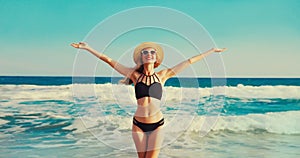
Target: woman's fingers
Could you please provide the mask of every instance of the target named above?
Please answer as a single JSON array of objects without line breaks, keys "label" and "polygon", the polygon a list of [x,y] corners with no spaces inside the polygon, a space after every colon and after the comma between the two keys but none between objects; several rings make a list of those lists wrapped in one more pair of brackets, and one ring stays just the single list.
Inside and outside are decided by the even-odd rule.
[{"label": "woman's fingers", "polygon": [[70,45],[76,48],[79,48],[79,45],[75,43],[73,43]]},{"label": "woman's fingers", "polygon": [[214,48],[214,51],[217,52],[223,52],[227,50],[227,48],[218,49],[220,48]]},{"label": "woman's fingers", "polygon": [[75,48],[83,48],[87,46],[87,44],[83,42],[78,42],[80,43],[72,43],[71,46],[73,46]]}]

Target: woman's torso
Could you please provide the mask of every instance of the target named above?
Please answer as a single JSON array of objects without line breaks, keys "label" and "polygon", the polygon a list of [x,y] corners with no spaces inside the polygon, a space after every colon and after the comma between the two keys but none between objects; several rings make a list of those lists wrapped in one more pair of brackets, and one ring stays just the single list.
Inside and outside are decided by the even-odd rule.
[{"label": "woman's torso", "polygon": [[135,118],[139,121],[145,123],[152,123],[157,122],[163,118],[163,115],[160,109],[161,100],[162,94],[162,89],[163,83],[162,83],[159,75],[155,73],[151,75],[146,75],[142,73],[137,72],[136,77],[134,84],[135,86],[135,90],[137,101],[137,109],[135,113]]}]

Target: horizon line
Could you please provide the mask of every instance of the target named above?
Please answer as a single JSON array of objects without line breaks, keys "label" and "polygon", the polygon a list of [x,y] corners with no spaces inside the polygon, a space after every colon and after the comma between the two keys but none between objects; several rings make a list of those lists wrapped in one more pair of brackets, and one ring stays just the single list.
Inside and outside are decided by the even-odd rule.
[{"label": "horizon line", "polygon": [[[299,77],[297,76],[231,76],[217,77],[203,76],[201,77],[189,76],[175,77],[177,76],[171,78],[283,78],[296,79],[300,79],[300,75]],[[100,77],[104,77],[119,78],[123,78],[123,76],[74,76],[56,75],[0,75],[0,77],[71,77],[69,78],[78,77],[84,77],[91,78],[96,77],[94,78]]]}]

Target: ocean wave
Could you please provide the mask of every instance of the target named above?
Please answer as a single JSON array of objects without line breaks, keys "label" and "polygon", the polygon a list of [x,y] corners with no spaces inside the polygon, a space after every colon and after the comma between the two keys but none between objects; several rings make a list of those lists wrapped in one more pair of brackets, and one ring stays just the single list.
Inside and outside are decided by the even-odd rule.
[{"label": "ocean wave", "polygon": [[[257,133],[265,132],[277,134],[300,134],[300,126],[297,124],[300,120],[300,111],[290,111],[286,112],[281,112],[261,114],[253,114],[238,116],[195,116],[193,120],[181,118],[179,122],[178,119],[171,116],[165,115],[165,127],[168,133],[198,133],[202,135],[208,134],[210,131],[217,132],[229,131],[234,132],[244,132]],[[98,134],[102,132],[104,136],[103,131],[109,131],[109,133],[118,135],[121,131],[127,131],[127,132],[131,130],[132,121],[131,117],[110,116],[102,117],[89,117],[85,116],[74,120],[73,124],[63,129],[72,130],[76,133],[79,133],[95,131],[98,129]]]},{"label": "ocean wave", "polygon": [[[62,100],[71,101],[80,98],[93,97],[103,102],[108,101],[118,102],[135,103],[134,88],[133,86],[111,84],[107,83],[108,84],[79,84],[56,86],[47,86],[25,85],[0,85],[0,92],[1,94],[0,99],[2,103],[11,101],[16,100]],[[300,86],[245,86],[240,84],[240,85],[233,87],[224,86],[226,87],[200,88],[191,88],[169,87],[165,87],[164,90],[163,99],[167,101],[172,101],[193,100],[213,95],[223,95],[228,97],[243,98],[275,98],[290,99],[288,98],[296,99],[294,98],[300,99]]]},{"label": "ocean wave", "polygon": [[209,118],[211,120],[217,120],[215,124],[211,128],[212,131],[223,131],[228,130],[226,131],[241,132],[266,132],[280,134],[300,134],[300,126],[296,123],[300,121],[300,111],[289,111],[287,112],[273,112],[262,114],[252,114],[237,116],[220,116],[216,118],[210,118],[215,116],[200,116],[195,118],[194,122],[189,129],[190,131],[201,132],[203,127],[199,126],[199,121],[202,126],[205,120]]}]

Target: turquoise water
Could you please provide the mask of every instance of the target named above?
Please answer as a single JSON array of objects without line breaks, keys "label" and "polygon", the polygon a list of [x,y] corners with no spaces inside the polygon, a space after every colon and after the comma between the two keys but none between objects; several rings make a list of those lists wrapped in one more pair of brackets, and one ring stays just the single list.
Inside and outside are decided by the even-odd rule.
[{"label": "turquoise water", "polygon": [[[300,92],[299,79],[227,79],[226,86],[211,87],[210,79],[199,79],[200,84],[197,88],[185,83],[190,83],[191,79],[175,79],[165,85],[161,108],[166,120],[166,137],[159,157],[299,157],[300,139]],[[136,108],[132,86],[116,85],[116,79],[102,78],[95,79],[97,84],[92,83],[86,84],[94,79],[85,80],[85,84],[80,83],[72,84],[71,78],[49,77],[0,77],[0,157],[136,157],[136,155],[131,137],[131,121]]]}]

